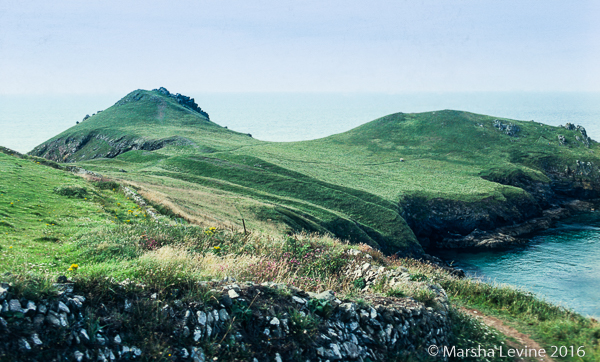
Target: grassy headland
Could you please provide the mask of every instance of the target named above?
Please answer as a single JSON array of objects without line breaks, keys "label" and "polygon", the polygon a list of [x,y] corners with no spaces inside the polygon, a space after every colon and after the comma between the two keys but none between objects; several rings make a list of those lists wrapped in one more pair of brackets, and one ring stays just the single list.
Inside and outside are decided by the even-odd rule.
[{"label": "grassy headland", "polygon": [[[312,141],[285,143],[262,142],[212,123],[207,115],[179,102],[162,91],[134,91],[113,106],[89,118],[32,150],[32,156],[15,157],[0,153],[1,184],[0,273],[4,273],[16,297],[42,301],[56,293],[55,279],[64,274],[93,300],[86,328],[96,331],[98,320],[106,320],[101,307],[123,301],[123,294],[155,298],[139,307],[159,312],[162,304],[214,300],[214,291],[201,282],[234,278],[241,281],[285,283],[313,293],[328,289],[358,305],[371,303],[373,297],[409,300],[435,310],[445,310],[439,303],[439,285],[445,289],[453,306],[445,312],[454,327],[449,337],[455,346],[473,347],[476,342],[492,348],[506,339],[458,312],[458,306],[473,307],[511,322],[518,329],[531,334],[545,347],[575,344],[585,346],[586,356],[572,360],[596,361],[600,356],[600,329],[597,322],[539,300],[524,291],[457,278],[442,268],[398,256],[421,256],[429,241],[441,247],[448,233],[466,235],[476,229],[487,230],[528,220],[571,199],[599,197],[600,148],[579,127],[556,127],[450,110],[424,113],[389,115],[344,133]],[[122,330],[129,342],[144,347],[150,356],[160,359],[188,341],[169,329],[147,320],[140,328],[127,329],[119,316],[112,318],[107,329]],[[316,303],[309,316],[297,322],[309,326],[308,344],[317,337],[317,315],[330,307]],[[231,350],[220,350],[222,339],[201,344],[208,355],[232,358]],[[135,203],[126,187],[134,189],[153,209],[163,213],[154,221],[151,210]],[[88,173],[83,178],[66,171],[64,161],[104,175]],[[366,265],[378,275],[373,280],[355,272]],[[428,359],[424,353],[412,355],[417,360]]]},{"label": "grassy headland", "polygon": [[216,224],[241,228],[242,220],[253,229],[267,232],[300,231],[327,233],[339,238],[378,247],[388,253],[420,254],[429,243],[443,245],[443,239],[451,234],[467,235],[475,229],[490,230],[541,216],[544,209],[559,207],[564,199],[599,197],[600,147],[580,127],[553,127],[535,122],[517,121],[451,110],[413,114],[398,113],[381,118],[347,132],[312,141],[285,143],[262,142],[219,126],[160,92],[137,90],[110,107],[33,149],[32,154],[59,161],[76,162],[83,167],[134,185],[148,198],[174,205],[182,217],[205,226]]}]

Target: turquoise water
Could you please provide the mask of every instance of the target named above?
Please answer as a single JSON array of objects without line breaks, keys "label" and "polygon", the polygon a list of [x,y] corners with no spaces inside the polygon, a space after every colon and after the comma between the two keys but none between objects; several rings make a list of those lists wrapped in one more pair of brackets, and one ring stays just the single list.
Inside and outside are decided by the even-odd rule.
[{"label": "turquoise water", "polygon": [[464,270],[469,275],[497,282],[521,287],[535,293],[549,301],[559,304],[585,315],[600,318],[600,212],[563,220],[553,228],[531,237],[531,243],[526,246],[506,251],[466,252],[441,252],[437,254],[448,260],[456,260],[454,265]]}]

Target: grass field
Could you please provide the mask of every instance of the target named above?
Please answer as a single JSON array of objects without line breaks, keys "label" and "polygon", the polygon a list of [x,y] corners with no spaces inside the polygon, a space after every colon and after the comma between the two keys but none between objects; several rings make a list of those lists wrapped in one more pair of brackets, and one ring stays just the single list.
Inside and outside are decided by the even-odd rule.
[{"label": "grass field", "polygon": [[[157,92],[139,90],[131,93],[116,104],[37,147],[32,153],[61,161],[65,159],[114,179],[132,183],[148,197],[172,204],[185,219],[201,225],[217,224],[242,229],[242,220],[256,230],[281,233],[302,231],[327,233],[336,237],[378,247],[389,253],[398,252],[420,254],[421,246],[403,218],[404,206],[414,200],[441,202],[448,200],[471,205],[499,205],[508,210],[537,203],[523,187],[537,183],[548,184],[551,180],[582,181],[591,188],[598,187],[599,144],[589,140],[581,130],[553,127],[535,122],[516,121],[458,111],[448,110],[415,114],[391,114],[344,133],[312,141],[284,143],[263,142],[220,126]],[[157,149],[134,149],[169,140]],[[520,131],[507,134],[507,125],[517,126]],[[110,153],[119,155],[109,159],[100,157]]]},{"label": "grass field", "polygon": [[71,244],[67,243],[74,236],[104,225],[145,223],[147,216],[133,202],[117,191],[100,189],[69,172],[54,169],[30,159],[22,159],[0,153],[0,172],[2,180],[0,184],[0,241],[0,250],[3,271],[13,273],[27,273],[31,272],[54,273],[67,270],[70,265],[78,262],[80,252]]},{"label": "grass field", "polygon": [[[197,289],[198,282],[229,277],[257,282],[270,281],[288,283],[309,291],[333,290],[340,295],[364,303],[361,282],[347,273],[349,267],[366,262],[389,269],[408,268],[411,281],[401,288],[387,289],[383,283],[370,290],[384,296],[410,297],[429,306],[432,291],[422,286],[438,283],[444,287],[454,305],[475,308],[503,319],[524,333],[530,334],[544,346],[559,345],[586,346],[586,356],[575,361],[597,361],[600,357],[598,322],[552,305],[519,290],[454,277],[440,269],[409,259],[396,258],[394,252],[420,254],[423,250],[403,217],[408,200],[461,202],[472,207],[504,205],[509,209],[523,200],[535,201],[526,187],[558,181],[578,181],[590,190],[598,186],[599,144],[586,139],[582,131],[449,110],[415,114],[392,114],[344,133],[312,141],[285,143],[263,142],[225,128],[153,91],[134,91],[113,106],[38,146],[31,154],[68,162],[103,175],[81,177],[65,170],[72,164],[58,164],[39,157],[0,154],[0,274],[23,296],[36,300],[54,292],[53,283],[59,275],[66,275],[80,287],[98,295],[110,295],[114,285],[142,285],[168,299],[175,291],[200,300],[206,291]],[[490,347],[506,339],[452,309],[455,346],[471,347],[475,340]],[[123,192],[126,185],[135,190],[161,214],[156,221]],[[350,257],[349,249],[359,249],[361,257]]]},{"label": "grass field", "polygon": [[[577,361],[596,361],[600,353],[600,326],[594,321],[539,300],[527,293],[506,287],[489,285],[468,279],[460,280],[441,270],[413,260],[387,257],[379,251],[364,244],[354,245],[327,236],[302,234],[286,236],[276,230],[266,233],[249,226],[250,235],[216,223],[202,227],[186,223],[172,210],[152,222],[145,211],[124,194],[121,186],[110,181],[88,180],[68,172],[44,165],[45,161],[30,157],[21,158],[0,153],[2,234],[0,238],[0,274],[24,297],[37,300],[55,292],[52,284],[60,274],[67,276],[83,289],[99,295],[111,295],[114,285],[143,284],[147,290],[156,291],[166,298],[175,291],[194,300],[201,298],[204,292],[193,287],[199,281],[234,277],[241,280],[285,282],[310,291],[334,290],[340,295],[364,304],[360,283],[345,271],[349,265],[369,262],[387,269],[406,267],[416,283],[400,290],[376,286],[372,292],[398,297],[411,297],[428,304],[432,297],[420,286],[438,282],[445,288],[455,305],[474,307],[512,322],[520,330],[531,334],[545,346],[574,344],[586,346],[586,356]],[[502,336],[453,310],[453,321],[456,327],[452,343],[461,348],[472,347],[474,341],[490,348],[506,339]],[[156,184],[157,190],[166,191],[173,186],[174,205],[186,210],[195,207],[178,201],[189,200],[203,190],[173,177],[164,177],[165,183],[160,186],[156,181],[161,177],[147,176]],[[221,197],[235,200],[237,192],[227,191],[211,195],[214,210],[220,210],[221,215],[241,213],[256,206],[257,198],[236,201],[230,210],[221,209],[217,200]],[[371,257],[351,257],[347,252],[352,247]],[[131,335],[132,340],[143,346],[146,335]],[[147,180],[141,179],[140,183],[149,184]]]}]

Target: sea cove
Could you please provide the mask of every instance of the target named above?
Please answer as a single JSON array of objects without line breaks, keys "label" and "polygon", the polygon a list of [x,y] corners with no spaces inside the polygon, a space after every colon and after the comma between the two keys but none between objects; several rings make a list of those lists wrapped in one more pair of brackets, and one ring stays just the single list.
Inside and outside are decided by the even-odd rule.
[{"label": "sea cove", "polygon": [[440,251],[436,254],[447,260],[454,260],[454,265],[466,271],[468,275],[488,281],[516,286],[534,292],[543,298],[586,315],[600,318],[600,235],[600,213],[595,212],[561,220],[554,227],[531,236],[529,244],[507,250],[470,252],[460,251]]}]

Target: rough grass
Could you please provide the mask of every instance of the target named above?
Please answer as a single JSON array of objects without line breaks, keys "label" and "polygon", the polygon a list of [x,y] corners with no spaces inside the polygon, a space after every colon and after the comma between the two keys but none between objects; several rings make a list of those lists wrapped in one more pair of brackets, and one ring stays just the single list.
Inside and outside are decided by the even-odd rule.
[{"label": "rough grass", "polygon": [[507,357],[501,357],[499,351],[500,346],[505,348],[507,338],[498,331],[463,313],[459,310],[454,308],[449,311],[450,319],[452,323],[452,335],[449,341],[450,346],[455,346],[457,350],[466,350],[481,347],[481,349],[487,351],[492,350],[496,352],[494,356],[483,357],[474,357],[452,358],[449,360],[472,361],[506,361]]},{"label": "rough grass", "polygon": [[[173,145],[154,151],[129,151],[113,159],[88,161],[95,147],[102,147],[97,136],[79,152],[84,167],[101,172],[115,178],[135,183],[149,193],[158,192],[175,205],[186,219],[201,225],[216,224],[241,227],[241,219],[261,231],[328,232],[339,238],[380,247],[390,253],[399,251],[419,253],[420,249],[415,237],[402,218],[402,205],[416,198],[460,201],[474,204],[490,201],[507,204],[507,210],[528,194],[521,188],[534,183],[549,183],[548,173],[562,172],[568,167],[574,169],[576,160],[600,164],[598,143],[592,141],[589,148],[575,138],[583,136],[579,131],[549,126],[538,123],[499,119],[504,123],[515,123],[522,130],[515,136],[509,136],[493,126],[494,117],[450,110],[413,114],[391,114],[347,132],[312,141],[285,143],[262,142],[225,129],[194,114],[154,92],[135,91],[114,106],[68,130],[49,141],[100,134],[110,139],[121,137],[155,139],[182,135],[191,141],[190,145]],[[567,143],[560,146],[557,135],[565,135]],[[220,201],[209,194],[223,195]]]},{"label": "rough grass", "polygon": [[[114,298],[114,284],[126,287],[121,298],[139,288],[155,291],[165,298],[184,297],[193,300],[210,300],[210,293],[199,286],[199,281],[232,277],[242,280],[283,282],[311,291],[333,290],[342,295],[359,301],[365,296],[347,269],[365,262],[388,268],[407,267],[412,284],[390,291],[382,284],[373,288],[383,295],[410,297],[427,305],[432,299],[425,285],[437,282],[444,287],[455,304],[475,307],[513,322],[518,329],[531,334],[544,345],[586,345],[586,361],[598,360],[600,329],[597,322],[537,299],[533,295],[511,288],[487,284],[468,279],[459,280],[438,268],[409,259],[391,258],[366,245],[353,246],[330,237],[316,234],[299,234],[288,236],[272,236],[256,232],[247,234],[234,229],[177,224],[164,217],[160,222],[150,222],[141,216],[131,216],[140,210],[117,189],[97,187],[92,183],[64,172],[39,165],[34,162],[0,154],[0,170],[5,174],[1,188],[5,202],[1,204],[0,211],[14,225],[0,237],[0,271],[20,295],[35,301],[56,292],[52,284],[59,275],[65,275],[99,298],[110,295]],[[474,339],[489,346],[503,339],[463,316],[454,314],[453,319],[462,333],[456,333],[456,345],[470,346]],[[52,190],[64,184],[78,186],[91,191],[89,200],[58,195]],[[37,213],[45,212],[52,214],[55,226],[40,227]],[[155,327],[155,322],[145,320],[135,325],[140,334]],[[163,348],[160,340],[149,339],[147,344],[156,346],[156,354]],[[346,251],[356,247],[363,253],[351,257]],[[75,270],[67,270],[72,262],[80,266]],[[40,238],[58,236],[56,242]],[[11,205],[8,199],[18,200]],[[118,216],[130,218],[122,221]]]},{"label": "rough grass", "polygon": [[600,324],[596,320],[584,317],[574,312],[540,299],[531,293],[512,286],[491,284],[472,279],[457,279],[434,267],[412,260],[404,259],[397,262],[409,268],[414,275],[424,275],[431,281],[440,283],[447,293],[454,305],[477,309],[506,321],[522,333],[531,334],[533,339],[537,341],[549,352],[553,351],[552,346],[574,346],[576,351],[579,347],[584,346],[586,355],[582,358],[577,357],[560,359],[578,361],[596,361],[600,359]]},{"label": "rough grass", "polygon": [[71,173],[58,170],[39,164],[34,160],[17,158],[0,153],[0,236],[0,268],[1,272],[39,272],[44,273],[66,270],[71,263],[76,263],[74,250],[69,241],[73,236],[104,225],[145,223],[147,218],[143,210],[118,191],[96,189],[93,185]]}]

